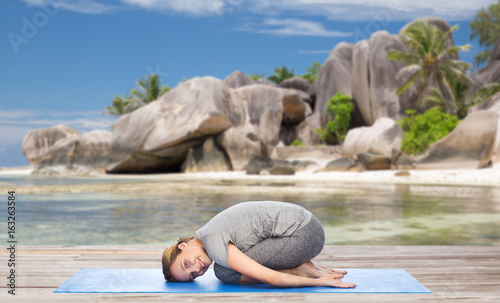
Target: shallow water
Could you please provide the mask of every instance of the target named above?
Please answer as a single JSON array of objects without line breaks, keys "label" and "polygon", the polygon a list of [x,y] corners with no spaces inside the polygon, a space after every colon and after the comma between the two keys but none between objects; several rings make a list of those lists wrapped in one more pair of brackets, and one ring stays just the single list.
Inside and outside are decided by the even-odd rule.
[{"label": "shallow water", "polygon": [[[350,184],[331,185],[339,191],[324,193],[273,191],[263,191],[261,187],[242,193],[230,185],[225,184],[227,190],[215,193],[194,190],[190,193],[180,193],[169,195],[151,192],[121,194],[113,192],[27,194],[17,191],[17,239],[21,245],[149,245],[173,243],[180,236],[193,235],[195,231],[217,213],[238,202],[256,200],[277,200],[297,203],[309,209],[324,225],[327,237],[327,244],[384,245],[500,245],[500,188],[486,187]],[[11,177],[1,182],[18,185],[41,185],[62,182],[66,184],[81,184],[93,182],[122,182],[118,180],[105,180],[97,178],[73,178],[56,180],[49,178]],[[3,209],[5,220],[7,215]]]}]

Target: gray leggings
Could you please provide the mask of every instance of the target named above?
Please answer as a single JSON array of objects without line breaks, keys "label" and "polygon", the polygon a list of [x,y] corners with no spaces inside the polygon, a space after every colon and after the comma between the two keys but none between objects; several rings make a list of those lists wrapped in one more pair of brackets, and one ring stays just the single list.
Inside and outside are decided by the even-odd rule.
[{"label": "gray leggings", "polygon": [[[268,238],[256,244],[243,253],[267,268],[275,269],[284,269],[293,268],[312,259],[318,255],[323,248],[325,241],[325,236],[323,228],[320,222],[312,215],[310,222],[305,226],[287,237]],[[216,277],[224,283],[239,284],[242,276],[239,272],[224,267],[215,263],[214,270]]]}]

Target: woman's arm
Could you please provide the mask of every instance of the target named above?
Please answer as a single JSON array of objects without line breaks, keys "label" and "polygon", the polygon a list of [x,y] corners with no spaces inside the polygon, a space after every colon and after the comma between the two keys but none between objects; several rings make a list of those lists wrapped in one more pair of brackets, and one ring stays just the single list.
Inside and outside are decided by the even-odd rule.
[{"label": "woman's arm", "polygon": [[230,268],[240,273],[245,277],[243,282],[258,281],[274,286],[281,287],[295,287],[318,286],[325,286],[345,288],[355,287],[357,285],[354,284],[343,282],[330,276],[326,276],[318,279],[293,275],[273,270],[261,265],[241,252],[234,244],[229,243],[228,248],[228,263]]}]

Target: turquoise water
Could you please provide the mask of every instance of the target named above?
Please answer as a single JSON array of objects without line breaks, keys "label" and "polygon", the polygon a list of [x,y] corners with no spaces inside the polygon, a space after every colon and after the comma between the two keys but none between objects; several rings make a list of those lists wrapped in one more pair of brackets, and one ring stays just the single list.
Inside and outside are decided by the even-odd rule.
[{"label": "turquoise water", "polygon": [[[150,192],[121,194],[105,192],[77,193],[23,194],[21,189],[17,193],[17,239],[20,245],[144,245],[170,244],[182,236],[193,235],[195,231],[217,213],[238,202],[256,200],[277,200],[298,203],[313,212],[324,225],[329,245],[355,244],[360,245],[500,245],[500,188],[486,187],[399,185],[336,184],[330,187],[338,190],[332,193],[317,193],[294,191],[269,194],[257,187],[253,190],[242,193],[230,184],[226,184],[223,193],[206,193],[195,189],[191,193],[157,194]],[[55,184],[54,178],[11,177],[0,182],[19,185],[32,185]],[[63,184],[82,184],[92,182],[103,182],[103,180],[88,178],[70,178],[57,181]],[[126,182],[119,180],[106,182]],[[3,211],[5,220],[8,215]]]}]

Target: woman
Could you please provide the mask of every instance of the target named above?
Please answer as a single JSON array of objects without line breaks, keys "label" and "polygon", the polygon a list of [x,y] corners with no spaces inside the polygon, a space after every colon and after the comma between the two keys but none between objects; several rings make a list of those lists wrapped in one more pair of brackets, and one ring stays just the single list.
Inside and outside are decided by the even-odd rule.
[{"label": "woman", "polygon": [[355,284],[347,283],[340,280],[346,272],[316,267],[311,261],[322,250],[325,240],[324,231],[320,223],[309,211],[298,205],[282,202],[246,202],[238,204],[225,210],[214,217],[204,226],[196,232],[196,237],[182,238],[174,245],[165,250],[162,257],[163,272],[166,280],[170,282],[188,282],[204,274],[214,260],[214,272],[218,279],[226,283],[237,284],[264,283],[279,287],[327,286],[335,287],[352,288]]}]

